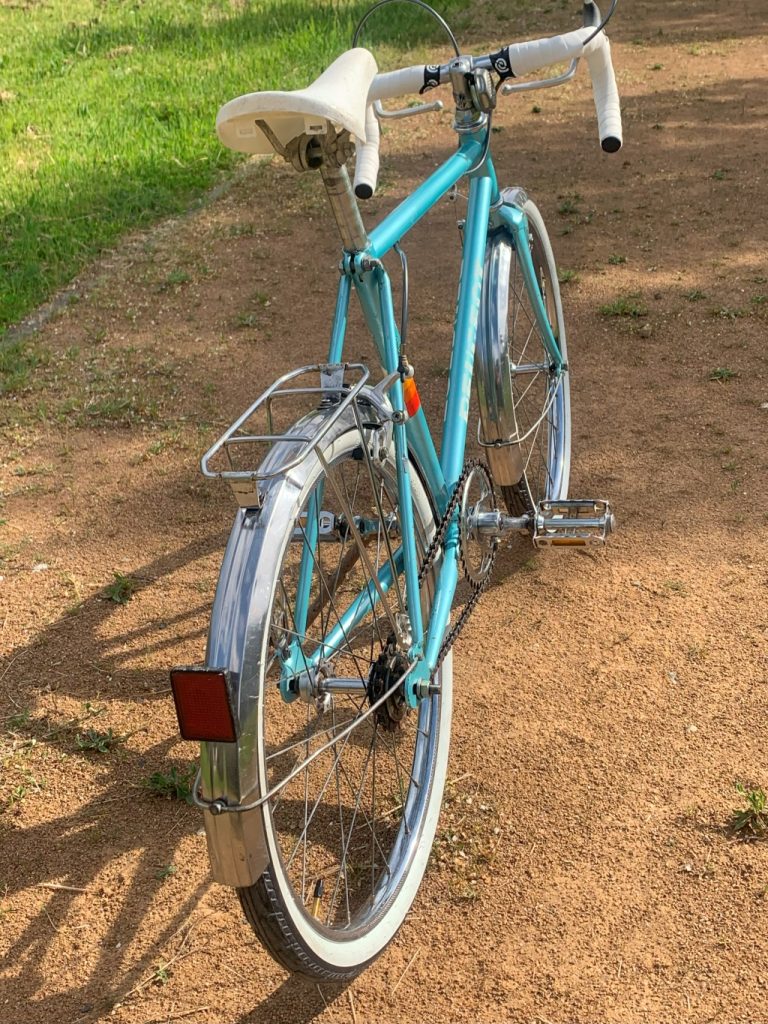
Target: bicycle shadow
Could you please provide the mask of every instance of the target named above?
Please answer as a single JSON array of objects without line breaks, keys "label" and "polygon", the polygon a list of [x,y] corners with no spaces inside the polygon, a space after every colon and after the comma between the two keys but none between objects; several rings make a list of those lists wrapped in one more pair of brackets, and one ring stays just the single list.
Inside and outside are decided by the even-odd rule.
[{"label": "bicycle shadow", "polygon": [[294,1024],[309,1024],[331,1007],[338,999],[342,998],[349,988],[351,983],[315,983],[305,978],[294,975],[286,978],[278,989],[256,1007],[234,1020],[231,1024],[272,1024],[280,1020],[290,1020]]},{"label": "bicycle shadow", "polygon": [[[155,681],[152,669],[126,668],[124,650],[158,653],[179,640],[154,636],[149,625],[114,633],[106,643],[100,634],[119,607],[98,593],[84,602],[76,614],[65,616],[44,630],[31,644],[10,654],[14,700],[29,698],[28,721],[13,721],[13,749],[46,748],[46,759],[67,763],[66,793],[58,776],[49,804],[35,806],[36,821],[26,826],[21,802],[8,806],[0,816],[0,846],[3,852],[3,904],[37,903],[20,932],[5,946],[0,980],[0,1004],[11,1007],[14,1024],[35,1020],[94,1020],[144,982],[153,966],[167,957],[166,946],[184,927],[212,886],[202,837],[190,871],[187,854],[179,854],[201,828],[198,810],[184,802],[172,803],[159,799],[142,783],[154,770],[183,769],[190,761],[190,746],[173,734],[134,745],[129,739],[107,754],[78,750],[75,736],[90,723],[99,726],[99,717],[74,719],[50,714],[34,716],[39,704],[40,678],[51,665],[73,665],[73,651],[77,651],[77,668],[57,677],[49,675],[55,694],[73,697],[94,709],[96,703],[128,698],[153,710],[168,691],[144,688]],[[166,580],[202,556],[222,549],[223,535],[217,531],[143,565],[135,574],[153,582]],[[178,859],[190,888],[152,935],[151,946],[138,954],[132,947],[161,893],[166,871]],[[68,973],[77,980],[64,991],[46,995],[48,960],[61,952],[61,937],[67,937],[65,956],[83,960]],[[177,628],[195,619],[202,609],[193,606],[167,620]],[[105,693],[104,681],[120,668],[118,693]],[[204,642],[204,628],[186,629],[185,642]],[[51,818],[49,812],[68,805],[76,809]],[[83,803],[81,785],[98,791]],[[87,934],[95,927],[100,937],[96,949]],[[145,717],[152,729],[154,714]]]}]

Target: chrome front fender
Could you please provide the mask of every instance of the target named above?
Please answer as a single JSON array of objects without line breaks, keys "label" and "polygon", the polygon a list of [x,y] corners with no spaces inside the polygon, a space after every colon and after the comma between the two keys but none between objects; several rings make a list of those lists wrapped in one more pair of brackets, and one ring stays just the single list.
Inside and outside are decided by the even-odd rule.
[{"label": "chrome front fender", "polygon": [[[503,229],[489,235],[484,261],[483,288],[475,353],[475,376],[480,417],[479,439],[485,447],[485,452],[495,484],[507,486],[517,484],[523,476],[524,466],[519,446],[513,443],[519,434],[514,412],[508,340],[507,312],[510,268],[514,247],[510,234]],[[522,189],[506,189],[501,195],[504,203],[522,210],[528,198]]]}]

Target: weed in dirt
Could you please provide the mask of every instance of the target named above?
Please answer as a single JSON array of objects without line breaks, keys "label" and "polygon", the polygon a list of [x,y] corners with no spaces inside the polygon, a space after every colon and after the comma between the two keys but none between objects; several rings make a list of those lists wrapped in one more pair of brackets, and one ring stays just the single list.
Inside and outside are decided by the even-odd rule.
[{"label": "weed in dirt", "polygon": [[122,743],[127,737],[113,733],[112,727],[103,732],[91,728],[82,733],[77,733],[75,737],[75,743],[79,751],[91,751],[101,753],[109,753]]},{"label": "weed in dirt", "polygon": [[542,110],[541,106],[534,104],[531,109],[531,113],[535,114],[539,114]]},{"label": "weed in dirt", "polygon": [[715,180],[720,181],[725,180],[727,173],[727,169],[716,169],[711,176]]},{"label": "weed in dirt", "polygon": [[665,580],[663,584],[666,589],[674,593],[678,593],[684,595],[687,593],[685,585],[682,581],[674,579]]},{"label": "weed in dirt", "polygon": [[23,729],[30,722],[31,716],[31,709],[27,707],[8,717],[6,721],[7,729],[11,732],[17,732]]},{"label": "weed in dirt", "polygon": [[258,324],[259,320],[258,314],[251,312],[247,313],[242,313],[237,315],[235,323],[235,326],[239,327],[250,328],[254,327]]},{"label": "weed in dirt", "polygon": [[747,312],[744,308],[724,307],[710,309],[710,315],[717,318],[733,320],[747,316]]},{"label": "weed in dirt", "polygon": [[51,475],[53,472],[53,467],[48,465],[43,465],[29,468],[22,465],[15,467],[12,471],[12,475],[18,477],[24,477],[38,475]]},{"label": "weed in dirt", "polygon": [[726,367],[717,367],[710,371],[708,378],[710,381],[727,382],[738,376],[738,372]]},{"label": "weed in dirt", "polygon": [[251,222],[244,222],[230,225],[228,231],[229,237],[247,237],[254,236],[257,232],[256,225]]},{"label": "weed in dirt", "polygon": [[578,214],[580,211],[579,204],[582,200],[582,196],[576,192],[559,197],[561,200],[557,208],[557,212],[562,216],[568,216]]},{"label": "weed in dirt", "polygon": [[158,292],[166,291],[172,288],[178,288],[182,285],[191,282],[191,276],[188,272],[181,269],[173,269],[158,286]]},{"label": "weed in dirt", "polygon": [[105,592],[107,599],[119,604],[127,604],[132,598],[139,585],[137,580],[130,576],[114,571],[114,582],[107,587]]},{"label": "weed in dirt", "polygon": [[759,306],[763,305],[768,303],[768,295],[759,294],[752,297],[750,301],[751,301],[752,305]]},{"label": "weed in dirt", "polygon": [[167,964],[160,963],[156,967],[151,980],[162,986],[166,985],[170,978],[170,972]]},{"label": "weed in dirt", "polygon": [[31,372],[44,360],[43,355],[33,346],[21,342],[17,342],[0,350],[0,395],[15,392],[23,389],[28,383]]},{"label": "weed in dirt", "polygon": [[608,263],[612,265],[619,265],[626,264],[627,260],[626,255],[616,254],[611,254],[608,259]]},{"label": "weed in dirt", "polygon": [[768,794],[760,787],[750,787],[738,781],[735,785],[736,792],[744,799],[746,807],[733,809],[732,815],[729,826],[731,832],[745,840],[763,839],[768,837]]},{"label": "weed in dirt", "polygon": [[192,804],[192,788],[196,773],[194,764],[185,769],[178,770],[175,766],[165,773],[158,770],[144,780],[142,784],[154,794],[170,800],[182,800],[188,803]]},{"label": "weed in dirt", "polygon": [[708,654],[708,648],[704,645],[693,644],[688,647],[686,651],[686,656],[688,660],[694,663],[700,663],[704,661]]},{"label": "weed in dirt", "polygon": [[25,769],[22,773],[23,781],[12,788],[5,802],[5,809],[9,810],[15,807],[18,808],[28,795],[40,793],[45,789],[47,784],[45,779],[39,779],[33,775],[31,771]]},{"label": "weed in dirt", "polygon": [[496,807],[485,801],[477,783],[469,794],[461,784],[463,779],[447,783],[441,820],[445,824],[438,833],[433,844],[431,857],[438,870],[445,873],[445,889],[455,902],[473,902],[479,898],[479,886],[489,878],[497,851],[503,836],[503,828],[496,823],[499,819]]},{"label": "weed in dirt", "polygon": [[580,279],[577,271],[570,269],[561,269],[558,273],[558,280],[560,284],[577,283]]},{"label": "weed in dirt", "polygon": [[18,785],[12,789],[10,794],[6,801],[6,809],[9,809],[21,803],[26,796],[28,791],[26,786]]},{"label": "weed in dirt", "polygon": [[686,293],[685,297],[688,301],[693,302],[699,301],[707,297],[705,292],[697,288]]},{"label": "weed in dirt", "polygon": [[640,295],[636,293],[621,296],[609,303],[604,304],[599,307],[599,311],[603,317],[618,317],[637,318],[646,316],[648,312],[647,308],[642,303]]},{"label": "weed in dirt", "polygon": [[[165,405],[176,393],[180,376],[179,368],[164,355],[159,359],[153,352],[132,347],[120,348],[102,346],[76,366],[71,366],[68,361],[59,360],[50,373],[38,374],[37,387],[46,387],[46,400],[42,407],[38,407],[38,418],[89,427],[103,423],[128,426],[157,421]],[[75,384],[74,373],[79,377]]]},{"label": "weed in dirt", "polygon": [[172,863],[162,866],[155,874],[155,878],[158,880],[163,881],[176,874],[178,870],[177,866]]}]

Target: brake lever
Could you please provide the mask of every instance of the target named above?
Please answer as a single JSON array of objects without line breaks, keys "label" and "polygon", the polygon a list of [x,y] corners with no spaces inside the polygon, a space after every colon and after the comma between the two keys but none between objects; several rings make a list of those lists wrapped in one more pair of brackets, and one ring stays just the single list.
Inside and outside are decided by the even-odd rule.
[{"label": "brake lever", "polygon": [[500,88],[500,92],[505,96],[515,92],[526,91],[554,87],[563,84],[574,77],[580,58],[575,58],[571,62],[568,68],[563,74],[549,79],[526,82],[504,82]]},{"label": "brake lever", "polygon": [[439,99],[429,103],[420,104],[416,106],[389,111],[384,108],[381,100],[376,100],[373,105],[374,113],[378,120],[400,119],[412,116],[434,112],[441,112],[444,108],[444,103]]}]

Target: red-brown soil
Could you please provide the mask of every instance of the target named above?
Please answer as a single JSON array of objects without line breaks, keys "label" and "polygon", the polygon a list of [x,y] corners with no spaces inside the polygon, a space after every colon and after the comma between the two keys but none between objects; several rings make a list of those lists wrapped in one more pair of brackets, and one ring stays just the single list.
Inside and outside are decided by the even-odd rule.
[{"label": "red-brown soil", "polygon": [[[230,492],[201,481],[196,460],[218,431],[278,372],[323,357],[339,251],[318,185],[279,166],[245,168],[222,198],[125,244],[95,269],[78,302],[40,331],[36,343],[49,357],[3,414],[0,735],[0,1017],[11,1024],[328,1022],[719,1022],[768,1021],[765,968],[768,939],[768,844],[740,842],[728,830],[739,781],[768,788],[766,429],[768,425],[766,190],[768,86],[764,3],[656,2],[621,4],[613,33],[627,144],[616,158],[599,153],[588,81],[500,103],[495,141],[500,178],[529,188],[547,218],[560,266],[577,274],[563,286],[573,371],[574,453],[572,493],[610,497],[622,528],[605,552],[508,552],[455,652],[456,712],[446,805],[432,865],[403,931],[379,961],[346,990],[311,985],[285,974],[254,941],[233,894],[211,881],[198,811],[155,797],[142,782],[154,772],[186,769],[197,752],[178,738],[167,680],[168,666],[200,660],[216,574],[233,509]],[[414,235],[411,355],[433,424],[444,396],[456,278],[458,205],[443,204]],[[450,151],[454,139],[446,117],[399,125],[386,136],[385,186],[371,209],[383,213]],[[478,51],[523,30],[486,4]],[[80,751],[75,737],[90,727],[127,737],[108,753]],[[569,11],[529,15],[527,33],[561,30]],[[116,571],[134,578],[137,590],[124,605],[107,597]],[[643,313],[611,318],[599,310],[624,295]],[[353,333],[349,357],[371,355],[359,332]]]}]

